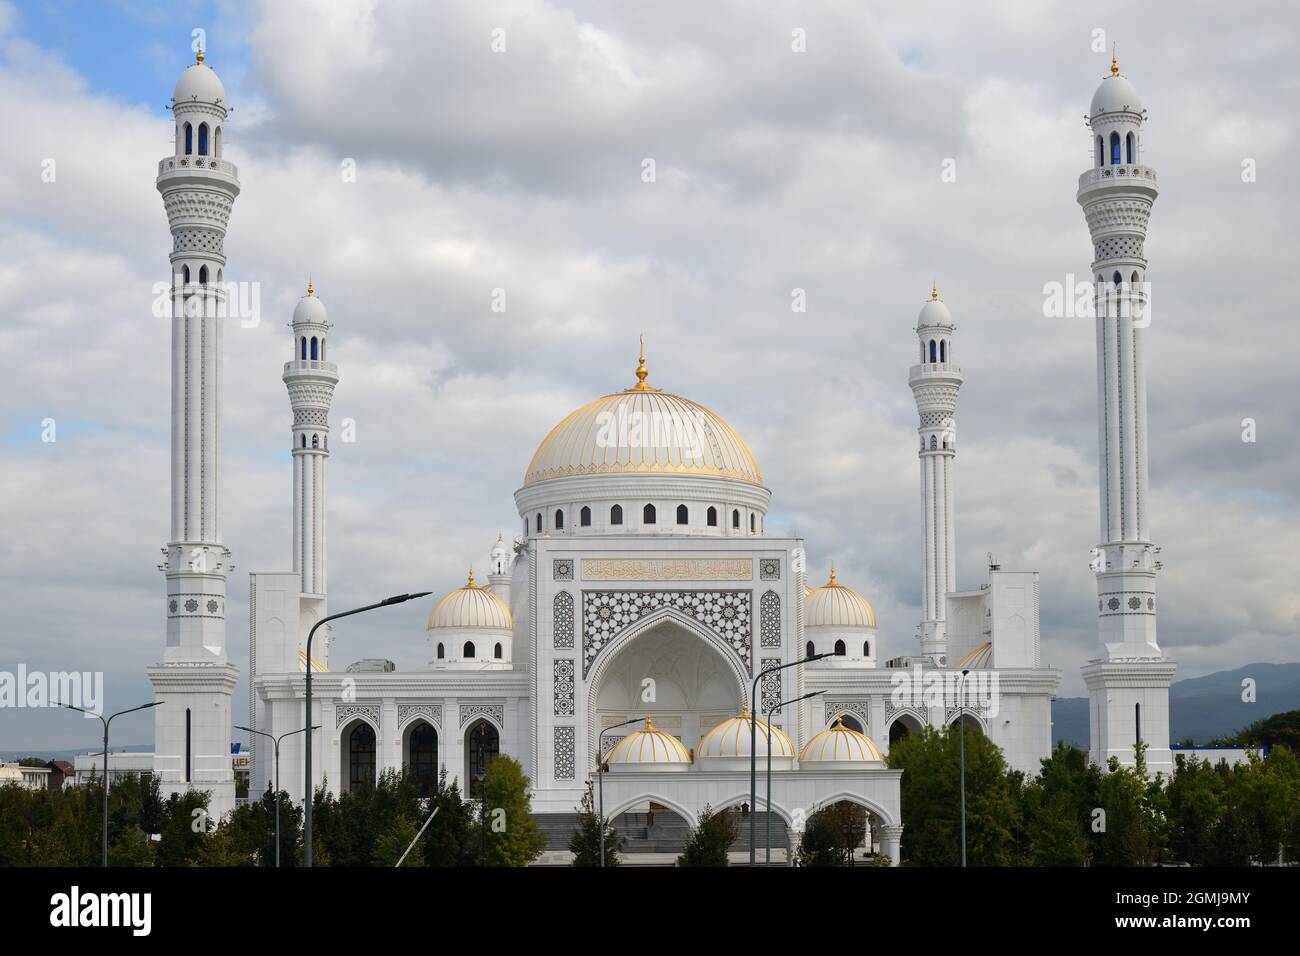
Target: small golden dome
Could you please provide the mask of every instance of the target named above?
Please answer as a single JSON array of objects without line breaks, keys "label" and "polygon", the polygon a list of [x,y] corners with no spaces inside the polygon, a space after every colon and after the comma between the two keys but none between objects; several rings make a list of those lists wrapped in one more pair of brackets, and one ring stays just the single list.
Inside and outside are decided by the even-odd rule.
[{"label": "small golden dome", "polygon": [[955,670],[987,668],[992,660],[992,642],[985,642],[962,657],[952,666]]},{"label": "small golden dome", "polygon": [[811,627],[817,626],[862,628],[875,628],[877,624],[876,616],[869,602],[855,590],[837,582],[833,567],[828,582],[805,597],[805,625]]},{"label": "small golden dome", "polygon": [[866,735],[844,726],[842,718],[837,718],[835,725],[812,737],[805,745],[799,756],[800,765],[810,764],[853,763],[885,763],[885,757],[872,739]]},{"label": "small golden dome", "polygon": [[677,738],[654,728],[652,719],[647,718],[645,729],[628,734],[613,745],[605,761],[610,767],[621,766],[631,769],[643,765],[678,765],[684,768],[691,763],[691,755]]},{"label": "small golden dome", "polygon": [[[743,757],[748,760],[750,753],[751,720],[756,727],[757,733],[756,752],[763,758],[767,753],[768,722],[752,718],[747,707],[743,707],[740,714],[717,725],[702,737],[696,749],[696,759]],[[794,746],[789,737],[778,727],[771,726],[772,757],[777,758],[793,758]]]},{"label": "small golden dome", "polygon": [[427,628],[458,628],[477,627],[510,630],[514,627],[509,609],[499,597],[475,583],[471,569],[468,574],[466,585],[447,594],[435,605],[428,619]]}]

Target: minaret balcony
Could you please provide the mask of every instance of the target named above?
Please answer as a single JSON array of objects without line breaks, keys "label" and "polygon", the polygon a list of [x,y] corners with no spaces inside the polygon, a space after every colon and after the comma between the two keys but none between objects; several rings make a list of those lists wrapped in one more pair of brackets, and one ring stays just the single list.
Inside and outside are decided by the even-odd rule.
[{"label": "minaret balcony", "polygon": [[317,373],[338,379],[337,367],[336,363],[318,360],[296,360],[284,363],[284,376],[292,373]]},{"label": "minaret balcony", "polygon": [[1079,176],[1078,185],[1079,196],[1097,189],[1109,189],[1119,187],[1125,187],[1148,193],[1153,199],[1157,192],[1156,180],[1157,176],[1154,168],[1133,164],[1109,165],[1089,169]]},{"label": "minaret balcony", "polygon": [[158,185],[168,181],[189,179],[209,181],[215,179],[228,183],[238,189],[239,184],[237,166],[228,160],[209,156],[186,155],[167,157],[160,161],[158,167]]},{"label": "minaret balcony", "polygon": [[909,372],[909,383],[921,379],[932,381],[950,381],[959,385],[964,381],[961,367],[953,363],[927,363],[911,366]]}]

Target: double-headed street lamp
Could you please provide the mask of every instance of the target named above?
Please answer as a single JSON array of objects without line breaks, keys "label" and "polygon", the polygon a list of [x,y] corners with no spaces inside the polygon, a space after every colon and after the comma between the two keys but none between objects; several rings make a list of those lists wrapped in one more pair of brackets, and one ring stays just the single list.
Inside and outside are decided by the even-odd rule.
[{"label": "double-headed street lamp", "polygon": [[965,780],[964,739],[965,680],[970,670],[963,670],[961,679],[958,684],[959,692],[959,707],[960,773],[961,827],[961,867],[966,868],[967,862]]},{"label": "double-headed street lamp", "polygon": [[603,807],[603,778],[606,767],[603,746],[603,737],[606,732],[644,720],[646,718],[638,717],[602,729],[598,734],[597,769],[599,797],[599,806],[598,810],[600,867],[605,867],[605,821]]},{"label": "double-headed street lamp", "polygon": [[306,644],[305,720],[303,729],[306,733],[305,754],[304,825],[304,867],[312,867],[312,807],[314,794],[312,784],[312,739],[311,735],[312,703],[312,661],[311,652],[312,640],[317,629],[327,622],[386,606],[398,604],[428,595],[433,592],[420,592],[394,596],[370,605],[326,616],[311,627]]},{"label": "double-headed street lamp", "polygon": [[[236,729],[267,737],[273,741],[274,747],[276,806],[275,841],[276,845],[276,868],[280,867],[281,852],[280,847],[280,811],[281,799],[280,776],[280,741],[286,737],[306,732],[307,728],[301,728],[284,733],[277,737],[267,732],[244,726],[236,725]],[[319,729],[320,725],[314,725],[311,729]]]},{"label": "double-headed street lamp", "polygon": [[771,836],[771,792],[772,770],[772,715],[785,706],[818,696],[826,692],[822,690],[809,693],[793,699],[778,701],[766,711],[766,726],[767,746],[765,818],[765,866],[770,866]]},{"label": "double-headed street lamp", "polygon": [[[749,863],[752,867],[756,862],[756,821],[754,811],[756,800],[756,746],[757,714],[759,709],[756,705],[750,712],[751,734],[751,753],[750,758],[751,770]],[[788,668],[798,666],[835,655],[829,652],[811,656],[783,664],[775,665],[759,671],[753,681],[750,700],[757,700],[759,682],[764,678]]]},{"label": "double-headed street lamp", "polygon": [[100,714],[66,703],[61,704],[63,707],[96,717],[103,723],[103,775],[103,815],[102,838],[102,866],[106,868],[108,864],[108,822],[109,818],[108,807],[109,783],[108,763],[109,739],[109,726],[112,720],[118,716],[158,706],[164,701],[156,701],[125,710],[111,715],[106,719]]}]

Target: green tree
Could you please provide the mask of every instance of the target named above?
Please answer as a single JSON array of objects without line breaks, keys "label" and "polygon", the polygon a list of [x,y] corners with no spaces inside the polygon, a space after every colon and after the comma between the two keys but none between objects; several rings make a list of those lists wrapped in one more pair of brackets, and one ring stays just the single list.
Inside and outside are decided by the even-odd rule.
[{"label": "green tree", "polygon": [[797,854],[798,865],[802,867],[837,867],[845,865],[845,850],[841,827],[833,808],[828,806],[819,809],[807,817],[803,831],[800,836]]},{"label": "green tree", "polygon": [[154,851],[147,835],[135,826],[123,831],[109,847],[109,866],[114,867],[152,867],[154,863]]},{"label": "green tree", "polygon": [[205,862],[205,852],[211,821],[208,815],[209,793],[200,791],[171,794],[165,805],[165,817],[160,831],[161,838],[156,848],[156,861],[160,867],[196,865]]},{"label": "green tree", "polygon": [[[578,810],[578,817],[574,833],[568,847],[574,855],[572,865],[576,867],[598,867],[600,863],[601,821],[596,811],[592,784],[589,779]],[[605,867],[619,866],[618,851],[622,849],[623,841],[616,834],[614,827],[605,820],[604,847]]]},{"label": "green tree", "polygon": [[456,780],[449,782],[445,766],[441,772],[427,811],[431,813],[435,806],[438,812],[426,829],[423,844],[423,854],[426,865],[432,867],[474,866],[480,842],[479,833],[475,826],[473,807],[464,801]]},{"label": "green tree", "polygon": [[377,841],[372,856],[373,865],[383,867],[395,867],[401,858],[403,867],[425,867],[424,854],[417,848],[410,847],[416,838],[419,828],[414,822],[404,817],[397,817],[389,828]]},{"label": "green tree", "polygon": [[1104,828],[1095,833],[1093,844],[1093,866],[1150,866],[1157,862],[1169,838],[1171,830],[1166,813],[1169,803],[1161,773],[1154,778],[1147,777],[1145,758],[1146,743],[1136,745],[1136,761],[1133,767],[1121,767],[1116,757],[1109,758],[1108,772],[1101,776],[1098,807],[1104,812]]},{"label": "green tree", "polygon": [[724,867],[729,865],[728,852],[737,835],[732,813],[728,808],[714,812],[707,804],[699,817],[698,824],[691,830],[682,853],[676,861],[679,867]]},{"label": "green tree", "polygon": [[483,779],[485,818],[478,822],[485,832],[484,841],[486,849],[483,865],[512,867],[525,866],[534,861],[546,847],[546,839],[530,810],[531,799],[529,781],[518,761],[506,755],[498,755],[487,763]]}]

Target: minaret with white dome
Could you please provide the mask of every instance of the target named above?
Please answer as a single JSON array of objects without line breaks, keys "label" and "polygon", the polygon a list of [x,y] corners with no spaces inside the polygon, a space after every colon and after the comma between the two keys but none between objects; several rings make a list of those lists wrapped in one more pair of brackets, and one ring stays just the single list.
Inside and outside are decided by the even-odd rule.
[{"label": "minaret with white dome", "polygon": [[1173,769],[1169,747],[1168,690],[1175,668],[1157,644],[1155,578],[1160,567],[1148,528],[1148,442],[1144,348],[1147,321],[1145,237],[1150,211],[1158,193],[1155,171],[1142,161],[1142,129],[1146,114],[1136,89],[1121,73],[1113,54],[1110,72],[1094,94],[1088,117],[1093,143],[1093,166],[1079,177],[1077,200],[1083,210],[1092,238],[1095,285],[1100,467],[1100,544],[1094,552],[1093,565],[1097,580],[1100,656],[1082,669],[1090,695],[1091,757],[1102,765],[1112,756],[1131,766],[1137,740],[1147,744],[1147,766],[1152,771]]},{"label": "minaret with white dome", "polygon": [[229,215],[240,188],[236,167],[222,156],[223,127],[229,111],[224,88],[200,52],[175,85],[172,106],[175,123],[175,149],[159,163],[156,186],[163,199],[174,241],[170,258],[173,298],[171,329],[171,533],[161,566],[167,578],[167,636],[163,662],[146,670],[160,704],[156,711],[154,770],[165,794],[191,789],[211,791],[210,813],[215,818],[234,808],[234,780],[230,754],[231,696],[239,671],[227,661],[225,642],[226,578],[232,568],[222,532],[223,321],[226,313],[224,241]]},{"label": "minaret with white dome", "polygon": [[945,665],[947,652],[946,617],[946,594],[956,589],[954,508],[953,491],[955,448],[954,417],[958,393],[964,380],[960,367],[952,362],[952,336],[954,328],[950,312],[933,285],[930,297],[919,313],[916,329],[919,341],[920,363],[910,368],[909,381],[919,416],[919,451],[923,524],[921,653],[938,665]]}]

